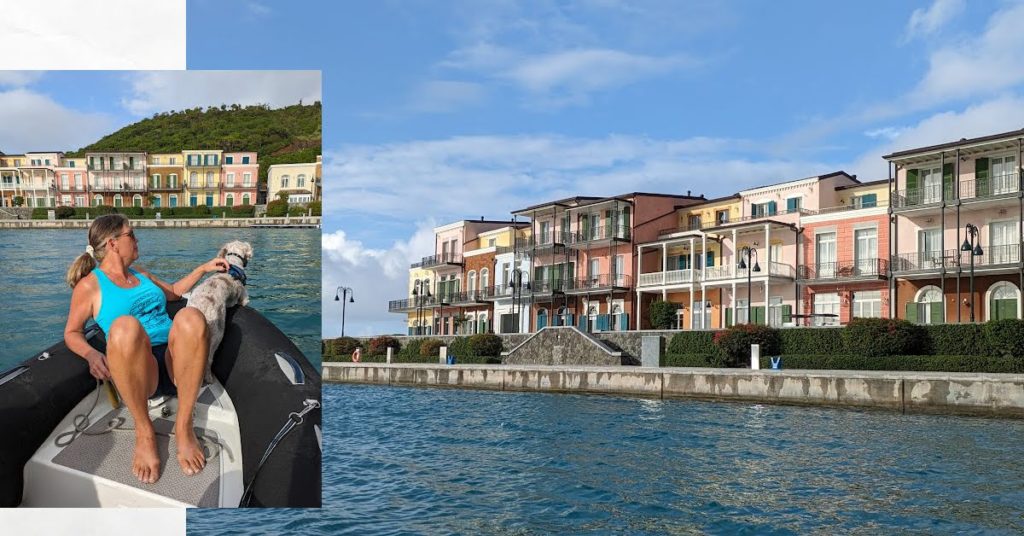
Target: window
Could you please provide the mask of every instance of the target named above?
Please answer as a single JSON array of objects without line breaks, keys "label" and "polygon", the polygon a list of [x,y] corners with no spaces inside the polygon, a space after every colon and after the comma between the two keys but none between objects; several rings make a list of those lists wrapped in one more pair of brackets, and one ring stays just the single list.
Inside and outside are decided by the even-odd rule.
[{"label": "window", "polygon": [[537,243],[542,244],[547,244],[551,242],[550,229],[551,223],[547,221],[542,221],[540,224],[539,241],[538,239]]},{"label": "window", "polygon": [[775,215],[777,212],[777,205],[775,201],[766,202],[755,204],[751,204],[751,215],[756,218],[758,217],[771,216]]},{"label": "window", "polygon": [[228,165],[234,164],[233,163],[233,156],[225,156],[225,164]]},{"label": "window", "polygon": [[[987,263],[992,264],[1006,264],[1019,262],[1018,250],[1019,236],[1017,222],[1011,221],[989,222],[990,239],[988,248],[982,252],[989,257]],[[969,253],[965,251],[963,261],[966,264],[970,262]],[[975,259],[976,263],[982,259]]]},{"label": "window", "polygon": [[158,194],[153,196],[153,207],[158,208],[162,207],[162,202],[161,195]]},{"label": "window", "polygon": [[769,298],[768,319],[769,325],[773,327],[781,327],[783,323],[784,309],[783,298],[780,296],[774,296]]},{"label": "window", "polygon": [[494,238],[489,238],[487,242],[487,247],[495,247],[496,245],[496,239]]},{"label": "window", "polygon": [[[749,307],[748,299],[736,299],[736,313],[735,324],[745,324],[750,322]],[[697,307],[696,302],[695,303],[695,308]]]},{"label": "window", "polygon": [[242,159],[242,164],[249,164],[250,162],[250,157],[248,156],[243,156]]},{"label": "window", "polygon": [[471,297],[474,297],[475,295],[477,280],[477,276],[475,271],[470,271],[467,278],[468,282],[467,292],[468,290]]},{"label": "window", "polygon": [[169,157],[169,165],[175,165],[176,163],[176,157]]},{"label": "window", "polygon": [[1018,294],[1017,289],[1013,284],[1005,282],[1001,282],[993,285],[989,291],[989,298],[987,310],[987,320],[1015,319],[1018,318]]},{"label": "window", "polygon": [[248,193],[244,193],[242,197],[242,204],[245,205],[250,205],[250,196]]},{"label": "window", "polygon": [[853,294],[853,309],[852,316],[855,318],[881,318],[881,291],[860,291]]},{"label": "window", "polygon": [[176,207],[178,204],[178,198],[176,194],[170,194],[169,197],[169,201],[168,203],[169,207]]},{"label": "window", "polygon": [[696,230],[701,229],[701,222],[700,215],[694,215],[692,214],[687,217],[687,229],[692,230]]},{"label": "window", "polygon": [[206,203],[205,201],[206,206],[211,207],[214,205],[213,200],[213,194],[211,193],[207,193],[206,196]]},{"label": "window", "polygon": [[612,272],[614,281],[612,283],[617,286],[624,286],[624,280],[625,276],[624,271],[624,255],[615,255],[613,259]]},{"label": "window", "polygon": [[709,302],[701,301],[695,301],[693,307],[691,322],[691,329],[705,329],[705,313],[708,308]]},{"label": "window", "polygon": [[73,160],[69,160],[67,163],[69,168],[75,168],[76,166],[76,162]]},{"label": "window", "polygon": [[852,204],[855,209],[877,207],[877,194],[872,193],[853,197]]},{"label": "window", "polygon": [[235,173],[232,172],[227,174],[227,185],[228,187],[232,187],[234,186],[235,178]]},{"label": "window", "polygon": [[918,242],[919,265],[911,268],[924,268],[941,267],[943,262],[943,256],[941,246],[941,233],[939,229],[919,230]]},{"label": "window", "polygon": [[191,193],[189,199],[189,206],[193,207],[198,205],[198,198],[196,193]]},{"label": "window", "polygon": [[117,193],[114,197],[114,205],[115,207],[119,207],[123,206],[123,200],[121,195]]},{"label": "window", "polygon": [[729,222],[729,209],[719,210],[715,212],[715,220],[717,224],[723,224]]},{"label": "window", "polygon": [[93,206],[98,206],[102,204],[103,200],[102,196],[100,195],[95,195],[93,199]]},{"label": "window", "polygon": [[234,205],[234,194],[227,194],[226,199],[226,206],[230,207]]},{"label": "window", "polygon": [[75,188],[79,190],[83,188],[82,175],[81,173],[75,173],[74,176],[74,184]]},{"label": "window", "polygon": [[480,271],[480,287],[482,290],[487,288],[490,284],[489,279],[489,271],[486,267]]},{"label": "window", "polygon": [[590,259],[588,266],[588,277],[592,280],[596,280],[600,274],[599,267],[599,259]]},{"label": "window", "polygon": [[153,156],[152,159],[151,164],[154,165],[159,165],[160,163],[160,158],[157,156]]},{"label": "window", "polygon": [[833,231],[829,233],[819,233],[815,235],[816,245],[816,256],[815,254],[817,275],[818,278],[830,278],[835,277],[836,263],[836,235]]},{"label": "window", "polygon": [[854,235],[855,246],[854,250],[855,272],[856,275],[877,275],[878,271],[876,259],[877,255],[877,228],[865,228],[855,230]]},{"label": "window", "polygon": [[69,189],[69,178],[67,173],[62,173],[61,176],[61,187],[64,191],[65,190]]},{"label": "window", "polygon": [[199,186],[198,181],[198,173],[196,172],[191,172],[190,175],[189,185],[191,188],[195,188]]},{"label": "window", "polygon": [[943,322],[944,313],[943,308],[942,291],[937,287],[931,285],[920,290],[915,303],[908,303],[907,320],[921,324],[938,324]]},{"label": "window", "polygon": [[205,179],[205,183],[206,187],[213,187],[214,185],[214,176],[213,172],[207,172],[206,175]]},{"label": "window", "polygon": [[936,167],[932,169],[920,169],[920,179],[923,189],[920,194],[923,203],[936,203],[941,200],[942,192],[942,175],[941,168]]},{"label": "window", "polygon": [[283,175],[281,178],[281,187],[286,189],[289,185],[289,178],[291,178],[287,175]]},{"label": "window", "polygon": [[800,210],[801,206],[802,198],[798,197],[787,198],[787,209],[786,209],[788,213],[792,213]]},{"label": "window", "polygon": [[169,188],[173,188],[171,189],[177,188],[177,178],[178,178],[176,174],[169,174],[168,177],[168,184]]},{"label": "window", "polygon": [[80,207],[86,207],[85,196],[79,195],[75,197],[75,206]]},{"label": "window", "polygon": [[992,193],[996,195],[1008,193],[1016,192],[1018,187],[1016,173],[1016,156],[1004,156],[998,157],[990,158],[989,163],[991,171]]},{"label": "window", "polygon": [[137,194],[136,193],[133,197],[133,206],[136,207],[142,207],[142,199],[141,195]]},{"label": "window", "polygon": [[247,187],[251,186],[251,173],[244,173],[243,176],[243,186]]},{"label": "window", "polygon": [[61,200],[61,204],[64,206],[70,206],[71,204],[71,196],[69,195],[62,195]]},{"label": "window", "polygon": [[296,187],[301,188],[305,187],[306,176],[303,174],[299,174],[297,177]]},{"label": "window", "polygon": [[813,299],[813,310],[814,316],[813,321],[813,325],[820,326],[828,326],[838,324],[839,307],[839,297],[838,293],[815,293]]},{"label": "window", "polygon": [[151,177],[151,188],[157,189],[160,188],[160,180],[161,176],[158,174],[153,174]]}]

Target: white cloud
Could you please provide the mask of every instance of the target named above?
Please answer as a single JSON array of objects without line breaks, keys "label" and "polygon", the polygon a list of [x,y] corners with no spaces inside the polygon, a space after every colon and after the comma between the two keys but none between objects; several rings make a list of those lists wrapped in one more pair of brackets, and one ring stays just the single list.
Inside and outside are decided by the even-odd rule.
[{"label": "white cloud", "polygon": [[965,5],[964,0],[935,0],[929,8],[919,8],[913,11],[906,27],[904,40],[908,41],[918,37],[930,35],[934,33],[963,12]]},{"label": "white cloud", "polygon": [[70,150],[79,148],[95,141],[115,127],[113,118],[104,114],[79,112],[68,108],[56,102],[49,97],[23,88],[0,92],[0,150],[12,154],[28,151],[49,150]]},{"label": "white cloud", "polygon": [[259,2],[251,1],[246,6],[250,12],[254,15],[259,16],[266,16],[272,13],[272,9],[263,3]]},{"label": "white cloud", "polygon": [[267,104],[274,108],[294,104],[301,100],[308,103],[321,99],[321,76],[319,71],[151,71],[128,74],[131,87],[130,95],[123,100],[124,107],[133,114],[143,116],[158,112],[196,107],[217,106],[224,104]]},{"label": "white cloud", "polygon": [[470,82],[466,82],[443,80],[435,80],[422,83],[415,88],[411,97],[409,107],[413,112],[440,113],[471,107],[480,103],[484,96],[484,90],[482,85]]},{"label": "white cloud", "polygon": [[387,312],[387,304],[389,300],[402,299],[407,295],[408,271],[410,264],[433,252],[434,245],[433,220],[415,223],[415,230],[407,240],[395,242],[386,248],[376,249],[365,247],[362,242],[350,239],[344,230],[324,234],[322,240],[323,269],[322,280],[322,333],[324,338],[337,337],[341,331],[341,304],[334,300],[338,286],[352,287],[355,303],[345,303],[346,335],[365,336],[386,333],[405,333],[404,316]]},{"label": "white cloud", "polygon": [[911,105],[919,107],[959,98],[996,94],[1024,82],[1024,36],[1024,4],[1017,3],[995,12],[990,18],[984,31],[976,37],[939,48],[931,54],[927,73],[908,97]]},{"label": "white cloud", "polygon": [[881,138],[891,140],[896,139],[902,132],[901,128],[891,126],[887,126],[869,130],[864,132],[864,135],[870,138]]},{"label": "white cloud", "polygon": [[883,178],[887,176],[886,163],[881,157],[892,152],[954,141],[963,138],[971,138],[1024,128],[1024,96],[1007,96],[969,106],[961,111],[945,111],[931,115],[911,126],[901,129],[899,135],[886,143],[871,149],[860,156],[849,168],[865,177]]},{"label": "white cloud", "polygon": [[41,71],[0,71],[0,87],[22,87],[31,85],[40,79],[44,73]]}]

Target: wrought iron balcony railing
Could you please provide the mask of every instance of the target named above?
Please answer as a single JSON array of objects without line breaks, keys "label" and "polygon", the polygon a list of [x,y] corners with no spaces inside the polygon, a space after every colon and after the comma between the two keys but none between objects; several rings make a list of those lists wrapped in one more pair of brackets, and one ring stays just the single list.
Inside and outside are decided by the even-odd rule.
[{"label": "wrought iron balcony railing", "polygon": [[961,181],[959,183],[959,194],[961,200],[980,200],[986,198],[996,197],[1008,194],[1014,194],[1020,191],[1019,173],[1007,173],[984,178]]},{"label": "wrought iron balcony railing", "polygon": [[422,268],[428,268],[446,265],[461,265],[463,262],[463,258],[461,253],[451,253],[449,252],[426,257],[423,257],[420,264]]},{"label": "wrought iron balcony railing", "polygon": [[884,278],[888,276],[888,259],[872,258],[846,261],[825,262],[810,266],[800,266],[798,270],[800,280],[826,280],[849,279],[873,279]]},{"label": "wrought iron balcony railing", "polygon": [[619,288],[623,289],[632,287],[632,280],[631,276],[622,274],[599,274],[566,281],[565,293],[581,293]]},{"label": "wrought iron balcony railing", "polygon": [[894,208],[907,208],[931,206],[941,203],[944,195],[947,202],[955,200],[954,192],[951,184],[947,184],[944,189],[941,185],[935,184],[910,189],[898,190],[893,193],[892,204]]}]

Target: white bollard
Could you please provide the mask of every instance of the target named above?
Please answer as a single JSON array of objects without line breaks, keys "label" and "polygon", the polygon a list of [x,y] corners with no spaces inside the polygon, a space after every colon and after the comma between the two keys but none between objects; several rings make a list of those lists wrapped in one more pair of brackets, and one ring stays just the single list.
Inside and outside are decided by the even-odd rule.
[{"label": "white bollard", "polygon": [[751,344],[751,370],[760,370],[760,344]]},{"label": "white bollard", "polygon": [[386,361],[387,365],[392,363],[394,348],[389,346],[390,347],[387,347]]},{"label": "white bollard", "polygon": [[447,356],[448,346],[442,346],[439,350],[439,364],[444,365],[447,363]]}]

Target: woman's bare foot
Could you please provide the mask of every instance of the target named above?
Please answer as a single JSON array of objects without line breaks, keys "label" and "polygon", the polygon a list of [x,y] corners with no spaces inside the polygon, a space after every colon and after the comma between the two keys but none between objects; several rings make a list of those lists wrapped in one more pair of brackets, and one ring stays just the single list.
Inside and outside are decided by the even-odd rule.
[{"label": "woman's bare foot", "polygon": [[177,458],[184,474],[190,476],[197,474],[202,470],[205,465],[205,455],[202,448],[197,439],[194,431],[191,426],[184,428],[176,426],[175,435],[177,443]]},{"label": "woman's bare foot", "polygon": [[155,433],[151,428],[148,432],[137,430],[132,472],[140,482],[152,484],[156,482],[160,476],[160,459],[158,454]]}]

